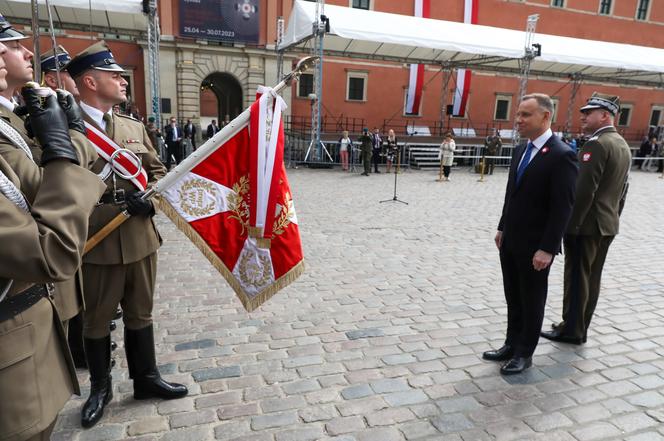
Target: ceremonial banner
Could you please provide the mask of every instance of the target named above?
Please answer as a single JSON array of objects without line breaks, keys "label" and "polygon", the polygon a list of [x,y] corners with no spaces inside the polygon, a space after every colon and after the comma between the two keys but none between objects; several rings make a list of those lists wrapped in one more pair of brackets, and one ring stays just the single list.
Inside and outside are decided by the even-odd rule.
[{"label": "ceremonial banner", "polygon": [[[467,69],[458,69],[453,104],[453,116],[460,117],[465,116],[467,103],[471,82],[471,71]],[[477,24],[478,12],[478,0],[464,0],[464,23]]]},{"label": "ceremonial banner", "polygon": [[[423,87],[424,79],[424,64],[411,64],[410,68],[409,85],[407,93],[406,108],[406,114],[411,115],[419,115]],[[415,0],[414,8],[416,17],[430,18],[430,0]]]},{"label": "ceremonial banner", "polygon": [[160,207],[169,217],[194,243],[230,284],[247,310],[253,310],[302,274],[304,267],[298,223],[283,161],[284,140],[282,111],[286,106],[282,98],[270,89],[260,87],[257,101],[252,105],[249,123],[165,191]]}]

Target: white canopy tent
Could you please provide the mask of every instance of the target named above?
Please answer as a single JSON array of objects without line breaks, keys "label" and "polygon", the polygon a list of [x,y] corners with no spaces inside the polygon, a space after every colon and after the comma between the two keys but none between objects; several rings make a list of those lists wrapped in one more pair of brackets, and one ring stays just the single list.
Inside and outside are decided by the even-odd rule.
[{"label": "white canopy tent", "polygon": [[[103,29],[110,33],[118,30],[131,31],[145,33],[147,28],[146,16],[142,12],[142,0],[91,0],[49,0],[53,15],[54,24],[56,28],[75,28],[88,29],[91,20],[93,28],[97,30]],[[22,21],[29,24],[32,16],[30,0],[0,0],[0,12],[12,22]],[[48,18],[44,0],[39,0],[40,21],[48,23]]]},{"label": "white canopy tent", "polygon": [[[422,18],[336,6],[325,5],[325,14],[329,19],[330,32],[325,34],[324,54],[344,57],[439,65],[451,67],[469,67],[475,70],[519,74],[526,38],[526,32],[501,28]],[[617,84],[664,88],[664,49],[541,34],[535,33],[533,43],[541,45],[541,54],[531,62],[530,76],[567,78],[575,75],[581,80]],[[279,50],[311,51],[316,3],[296,0]]]}]

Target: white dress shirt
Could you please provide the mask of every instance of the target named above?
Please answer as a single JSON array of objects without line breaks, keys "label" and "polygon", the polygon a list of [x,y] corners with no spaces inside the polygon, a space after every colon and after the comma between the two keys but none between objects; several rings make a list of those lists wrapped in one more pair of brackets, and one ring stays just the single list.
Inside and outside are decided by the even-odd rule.
[{"label": "white dress shirt", "polygon": [[[103,118],[105,113],[103,112],[100,110],[87,104],[83,101],[79,101],[79,105],[84,112],[101,128],[105,131],[106,129],[106,122]],[[106,113],[113,117],[112,112],[112,108]]]},{"label": "white dress shirt", "polygon": [[529,158],[525,159],[525,152],[527,151],[527,147],[524,151],[524,155],[519,162],[519,167],[524,160],[526,160],[528,164],[532,159],[539,151],[543,147],[546,142],[553,134],[551,129],[549,128],[541,135],[534,140],[528,140],[535,146],[532,150]]}]

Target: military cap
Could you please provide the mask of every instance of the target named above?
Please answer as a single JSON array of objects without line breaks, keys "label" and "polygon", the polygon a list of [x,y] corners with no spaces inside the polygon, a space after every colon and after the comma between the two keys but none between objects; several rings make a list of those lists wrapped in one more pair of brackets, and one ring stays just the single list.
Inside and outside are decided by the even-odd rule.
[{"label": "military cap", "polygon": [[[46,72],[60,70],[64,70],[66,66],[71,59],[70,55],[63,46],[59,45],[56,49],[56,53],[55,56],[52,49],[40,55],[41,72]],[[58,69],[56,69],[56,62],[57,66]]]},{"label": "military cap", "polygon": [[76,77],[86,71],[92,69],[104,71],[122,72],[126,71],[121,66],[117,64],[106,42],[103,40],[92,45],[81,52],[71,59],[67,66],[67,70],[72,77]]},{"label": "military cap", "polygon": [[593,92],[592,96],[588,100],[585,106],[581,107],[579,111],[583,112],[587,110],[598,109],[603,109],[609,112],[615,116],[620,110],[620,102],[619,97],[603,94],[597,92]]},{"label": "military cap", "polygon": [[24,34],[14,29],[10,23],[0,14],[0,42],[4,42],[8,41],[19,40],[27,38]]}]

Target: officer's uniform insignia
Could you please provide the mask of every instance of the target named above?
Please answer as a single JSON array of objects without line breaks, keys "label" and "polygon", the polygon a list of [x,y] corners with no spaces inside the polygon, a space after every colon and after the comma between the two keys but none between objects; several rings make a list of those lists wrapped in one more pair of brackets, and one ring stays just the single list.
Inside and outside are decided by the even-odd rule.
[{"label": "officer's uniform insignia", "polygon": [[587,152],[582,155],[582,161],[585,162],[589,162],[591,159],[591,152]]}]

